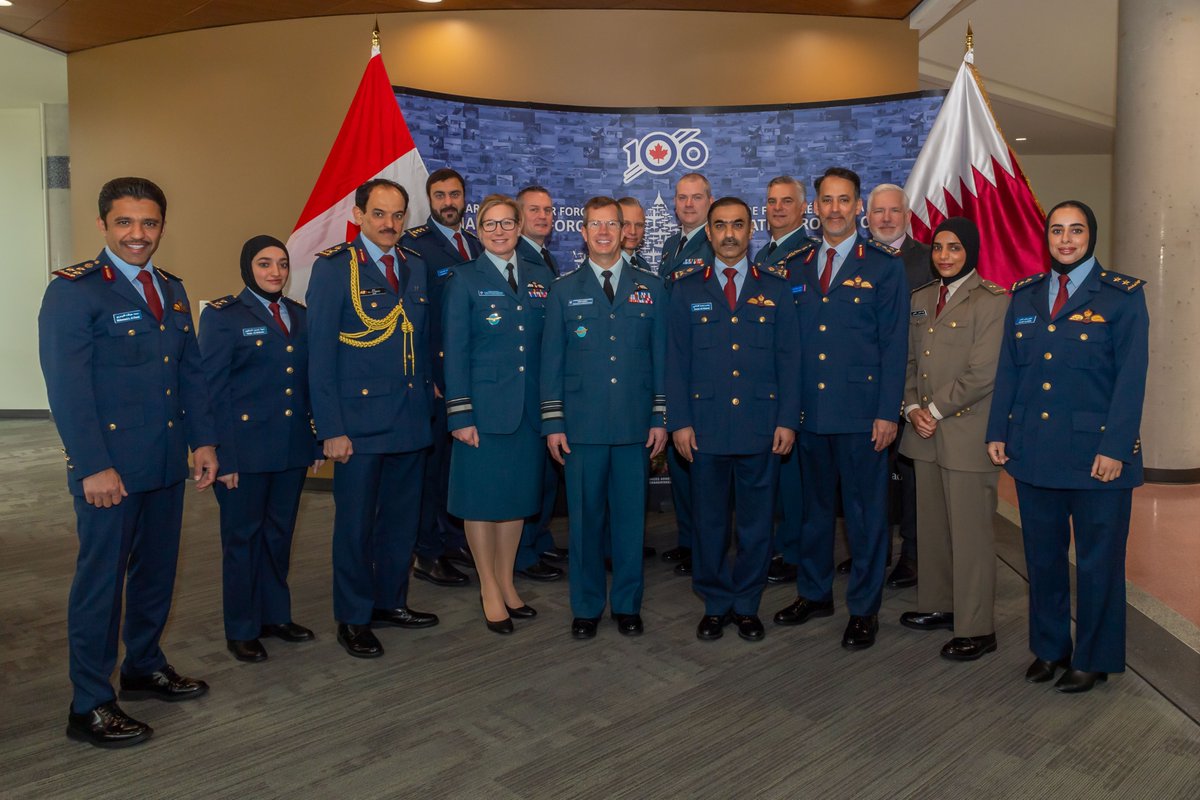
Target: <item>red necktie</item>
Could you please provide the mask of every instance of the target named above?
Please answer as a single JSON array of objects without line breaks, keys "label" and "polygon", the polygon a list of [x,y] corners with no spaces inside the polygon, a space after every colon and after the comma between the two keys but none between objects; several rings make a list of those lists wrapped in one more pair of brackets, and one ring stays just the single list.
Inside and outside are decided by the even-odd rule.
[{"label": "red necktie", "polygon": [[163,318],[163,308],[159,294],[153,283],[152,277],[146,268],[140,268],[136,278],[143,284],[146,303],[158,322],[161,322]]},{"label": "red necktie", "polygon": [[1059,274],[1059,286],[1054,305],[1051,311],[1051,319],[1057,316],[1065,304],[1068,298],[1068,291],[1067,286],[1069,278],[1068,274]]},{"label": "red necktie", "polygon": [[731,311],[736,310],[737,294],[736,286],[734,280],[737,274],[737,270],[733,268],[725,268],[722,273],[726,276],[726,282],[724,286],[724,291],[727,302]]},{"label": "red necktie", "polygon": [[834,257],[836,253],[835,249],[829,248],[827,251],[827,256],[826,263],[820,277],[820,286],[822,294],[828,294],[832,276]]},{"label": "red necktie", "polygon": [[947,285],[943,283],[940,288],[939,297],[935,312],[935,318],[939,316],[945,305],[948,295],[948,289]]},{"label": "red necktie", "polygon": [[399,281],[394,268],[394,256],[389,254],[380,257],[385,267],[387,279],[394,292],[399,293]]},{"label": "red necktie", "polygon": [[277,302],[270,302],[269,307],[275,320],[283,332],[290,337],[290,332],[281,315],[279,305]]},{"label": "red necktie", "polygon": [[466,249],[460,232],[455,231],[453,239],[454,238],[457,249],[461,257],[464,261],[471,260]]}]

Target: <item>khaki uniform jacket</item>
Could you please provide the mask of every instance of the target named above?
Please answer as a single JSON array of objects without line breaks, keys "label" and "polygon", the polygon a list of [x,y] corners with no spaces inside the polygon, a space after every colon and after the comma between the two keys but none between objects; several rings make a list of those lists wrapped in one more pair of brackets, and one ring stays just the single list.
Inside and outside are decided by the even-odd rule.
[{"label": "khaki uniform jacket", "polygon": [[941,282],[933,281],[912,292],[909,331],[909,355],[903,407],[935,405],[942,418],[932,439],[922,439],[912,424],[905,427],[899,452],[917,461],[935,461],[943,468],[974,472],[989,472],[998,470],[987,455],[985,438],[1008,302],[1004,288],[983,279],[975,272],[950,296],[940,316],[935,316]]}]

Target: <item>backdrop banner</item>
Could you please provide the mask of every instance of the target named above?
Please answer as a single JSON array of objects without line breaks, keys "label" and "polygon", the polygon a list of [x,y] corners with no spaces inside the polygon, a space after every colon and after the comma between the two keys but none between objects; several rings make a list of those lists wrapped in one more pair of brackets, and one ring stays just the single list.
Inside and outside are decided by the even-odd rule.
[{"label": "backdrop banner", "polygon": [[[714,196],[735,195],[752,207],[756,231],[751,253],[769,239],[763,216],[767,182],[776,175],[789,174],[804,182],[811,203],[813,178],[830,166],[849,167],[862,177],[864,199],[872,187],[885,182],[904,186],[941,106],[946,92],[930,91],[830,103],[712,108],[601,108],[492,101],[393,87],[416,146],[429,171],[449,165],[467,178],[467,228],[474,230],[474,211],[484,196],[496,192],[512,195],[525,185],[538,184],[549,190],[557,209],[550,249],[562,267],[582,262],[582,204],[595,195],[635,196],[646,208],[647,232],[641,255],[657,270],[662,243],[677,229],[672,203],[674,182],[686,172],[701,171],[711,182]],[[820,228],[810,209],[806,222],[815,236]],[[405,187],[418,196],[424,187]],[[421,225],[425,220],[409,219],[409,226]]]}]

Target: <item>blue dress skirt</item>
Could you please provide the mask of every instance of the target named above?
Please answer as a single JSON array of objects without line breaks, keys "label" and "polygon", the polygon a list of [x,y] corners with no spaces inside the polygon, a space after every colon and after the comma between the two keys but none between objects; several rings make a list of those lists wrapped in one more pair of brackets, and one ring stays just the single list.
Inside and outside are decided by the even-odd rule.
[{"label": "blue dress skirt", "polygon": [[528,517],[540,512],[542,484],[547,449],[539,429],[525,414],[520,425],[512,434],[495,434],[479,433],[479,447],[475,448],[455,439],[452,448],[448,497],[448,512],[465,520],[486,521],[504,521]]}]

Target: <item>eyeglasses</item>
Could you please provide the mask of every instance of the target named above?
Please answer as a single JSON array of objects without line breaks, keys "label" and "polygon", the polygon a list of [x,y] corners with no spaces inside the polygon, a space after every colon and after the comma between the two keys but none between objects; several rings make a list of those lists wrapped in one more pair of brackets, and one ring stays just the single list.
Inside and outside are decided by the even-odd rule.
[{"label": "eyeglasses", "polygon": [[480,229],[486,232],[493,232],[498,228],[507,231],[511,231],[515,229],[517,225],[516,219],[511,218],[499,220],[490,220],[484,221],[479,224]]},{"label": "eyeglasses", "polygon": [[616,230],[621,227],[621,223],[616,220],[592,220],[587,223],[588,227],[595,231],[598,231],[607,228],[607,229]]}]

